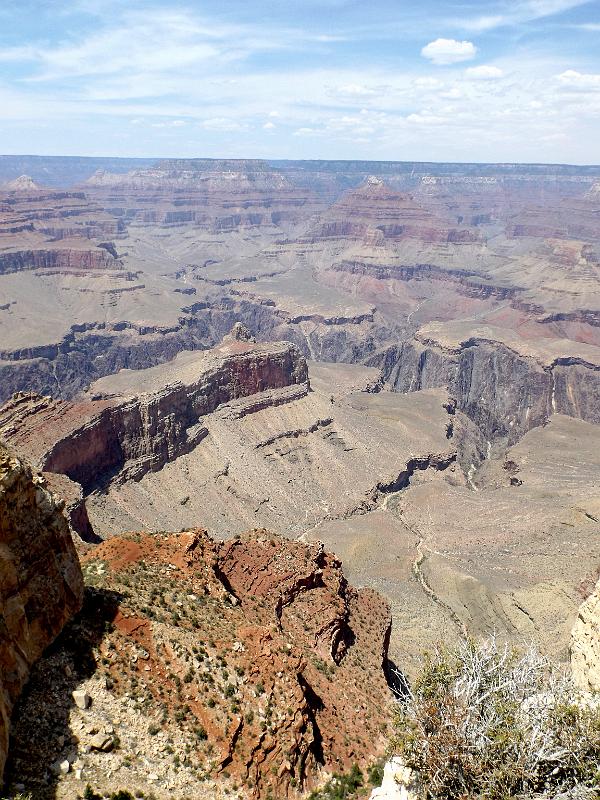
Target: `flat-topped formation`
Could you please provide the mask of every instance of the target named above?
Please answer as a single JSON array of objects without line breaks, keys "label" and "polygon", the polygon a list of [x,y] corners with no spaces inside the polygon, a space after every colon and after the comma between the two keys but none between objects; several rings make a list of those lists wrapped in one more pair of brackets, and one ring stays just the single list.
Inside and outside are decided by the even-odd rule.
[{"label": "flat-topped formation", "polygon": [[432,322],[420,328],[415,335],[415,339],[427,345],[437,346],[442,349],[457,354],[465,347],[478,342],[500,343],[522,356],[533,359],[543,367],[550,367],[566,361],[577,361],[588,365],[593,368],[600,368],[600,347],[564,338],[526,338],[509,329],[483,323],[456,320],[448,322]]},{"label": "flat-topped formation", "polygon": [[[73,403],[24,394],[16,395],[0,410],[0,429],[3,437],[16,446],[44,470],[64,474],[83,485],[85,492],[110,480],[138,479],[148,471],[160,469],[166,462],[193,449],[207,433],[201,419],[228,402],[265,392],[296,386],[299,393],[308,392],[306,363],[296,347],[288,343],[261,345],[232,339],[213,351],[184,354],[166,367],[166,375],[163,367],[117,375],[92,388],[86,400]],[[105,391],[113,383],[118,391]]]}]

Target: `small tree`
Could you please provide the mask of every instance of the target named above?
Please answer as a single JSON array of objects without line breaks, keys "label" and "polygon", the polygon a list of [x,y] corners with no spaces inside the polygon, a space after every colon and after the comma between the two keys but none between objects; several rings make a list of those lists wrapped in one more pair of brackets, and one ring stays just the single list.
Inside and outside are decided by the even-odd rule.
[{"label": "small tree", "polygon": [[532,648],[521,656],[492,639],[479,644],[467,641],[454,650],[440,649],[426,659],[422,672],[404,703],[399,704],[393,748],[406,764],[418,772],[427,798],[501,800],[512,797],[532,797],[543,792],[547,797],[580,784],[595,790],[600,782],[600,712],[595,704],[585,700],[564,670],[553,665]]}]

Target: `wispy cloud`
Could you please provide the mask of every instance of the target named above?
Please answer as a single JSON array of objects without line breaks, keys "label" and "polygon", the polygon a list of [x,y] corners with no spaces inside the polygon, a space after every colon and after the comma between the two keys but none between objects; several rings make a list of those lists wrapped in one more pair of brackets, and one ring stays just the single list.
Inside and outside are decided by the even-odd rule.
[{"label": "wispy cloud", "polygon": [[559,14],[589,4],[592,0],[523,0],[518,2],[498,4],[494,13],[489,13],[468,18],[459,18],[453,21],[455,27],[472,32],[485,32],[499,27],[519,25]]},{"label": "wispy cloud", "polygon": [[495,80],[503,77],[504,73],[503,70],[496,66],[490,65],[479,65],[479,66],[467,68],[465,73],[468,78],[479,80]]},{"label": "wispy cloud", "polygon": [[[561,25],[561,40],[573,36],[572,52],[538,36],[535,52],[514,47],[514,38],[496,30],[501,26],[554,16],[583,4],[572,0],[547,0],[491,3],[460,0],[459,8],[481,9],[466,20],[477,34],[435,39],[450,29],[444,18],[451,3],[433,0],[400,12],[391,0],[372,0],[370,5],[330,0],[339,11],[340,28],[318,14],[317,0],[310,0],[312,12],[303,19],[287,15],[283,4],[261,25],[248,10],[237,15],[230,8],[242,8],[242,0],[233,0],[227,14],[218,11],[215,0],[184,6],[162,0],[76,0],[68,4],[56,0],[64,15],[48,33],[40,23],[30,36],[8,36],[0,25],[0,149],[50,150],[66,152],[93,146],[122,154],[158,154],[168,143],[174,154],[189,154],[383,158],[496,159],[597,160],[600,112],[600,66],[597,51],[581,52],[579,42],[589,39],[574,26],[595,25],[580,12]],[[422,32],[432,30],[432,20],[441,24],[429,42]],[[293,11],[307,4],[289,3]]]},{"label": "wispy cloud", "polygon": [[575,70],[567,70],[557,76],[558,81],[565,86],[571,88],[581,90],[600,90],[600,74],[591,74],[581,73]]}]

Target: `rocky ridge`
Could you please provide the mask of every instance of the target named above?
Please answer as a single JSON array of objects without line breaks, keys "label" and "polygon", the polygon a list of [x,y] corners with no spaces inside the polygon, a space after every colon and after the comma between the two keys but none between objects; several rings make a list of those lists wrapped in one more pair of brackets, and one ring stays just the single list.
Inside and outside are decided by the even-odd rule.
[{"label": "rocky ridge", "polygon": [[571,635],[571,664],[574,680],[583,691],[600,692],[600,586],[596,585],[595,589],[579,608],[577,619]]},{"label": "rocky ridge", "polygon": [[301,396],[309,390],[306,363],[297,349],[289,343],[257,345],[240,337],[239,328],[230,339],[213,351],[183,354],[171,364],[169,370],[149,370],[135,374],[121,373],[123,387],[120,396],[113,391],[104,396],[99,383],[84,402],[72,403],[34,395],[18,394],[3,407],[1,427],[3,437],[24,452],[46,472],[62,474],[82,485],[86,493],[111,481],[139,480],[146,472],[159,470],[168,462],[192,450],[207,434],[202,419],[225,404],[248,398],[253,398],[238,410],[240,415]]},{"label": "rocky ridge", "polygon": [[[55,798],[71,798],[87,782],[99,791],[131,790],[152,792],[160,798],[189,796],[191,785],[197,797],[298,797],[333,771],[347,769],[355,762],[364,766],[383,752],[390,698],[384,676],[390,620],[388,605],[372,590],[355,590],[347,584],[338,561],[320,546],[293,543],[259,529],[227,543],[217,544],[203,530],[193,530],[178,534],[133,535],[109,540],[86,554],[83,563],[89,590],[85,608],[54,649],[36,668],[26,701],[20,706],[10,770],[30,789],[53,783]],[[53,685],[57,700],[50,705],[45,700],[48,685]],[[82,702],[72,703],[71,692],[76,686]],[[47,734],[61,729],[58,739]]]}]

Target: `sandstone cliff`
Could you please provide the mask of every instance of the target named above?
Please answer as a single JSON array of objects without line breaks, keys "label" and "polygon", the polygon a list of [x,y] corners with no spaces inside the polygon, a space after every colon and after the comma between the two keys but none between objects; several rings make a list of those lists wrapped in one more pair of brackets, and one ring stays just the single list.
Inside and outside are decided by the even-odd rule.
[{"label": "sandstone cliff", "polygon": [[44,479],[33,473],[25,463],[0,443],[0,776],[6,760],[11,712],[29,675],[30,668],[62,629],[65,624],[81,607],[83,596],[82,574],[61,506],[46,488]]},{"label": "sandstone cliff", "polygon": [[473,421],[488,441],[505,438],[512,445],[528,430],[546,423],[551,414],[559,413],[595,423],[600,422],[597,399],[600,388],[600,349],[582,344],[575,345],[564,340],[544,343],[525,342],[498,329],[471,328],[472,336],[456,336],[450,324],[451,335],[446,337],[444,325],[430,325],[418,332],[412,340],[388,349],[384,356],[379,355],[370,362],[382,364],[382,376],[394,391],[409,392],[436,387],[448,387],[457,402],[457,407]]},{"label": "sandstone cliff", "polygon": [[579,687],[585,691],[600,691],[600,582],[594,591],[580,607],[577,619],[572,632],[571,643],[571,665],[574,679]]}]

